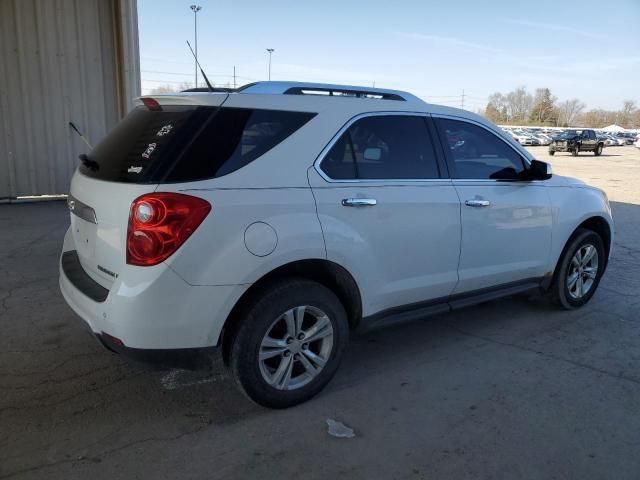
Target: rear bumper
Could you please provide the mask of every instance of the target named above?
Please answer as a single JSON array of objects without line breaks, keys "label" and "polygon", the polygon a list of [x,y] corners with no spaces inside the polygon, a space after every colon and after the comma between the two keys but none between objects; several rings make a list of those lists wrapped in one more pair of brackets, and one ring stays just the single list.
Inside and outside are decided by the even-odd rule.
[{"label": "rear bumper", "polygon": [[206,367],[210,358],[218,349],[217,347],[172,349],[142,349],[127,347],[118,339],[104,333],[95,335],[97,340],[108,350],[114,353],[121,355],[131,361],[160,369],[165,368],[178,368],[194,370]]},{"label": "rear bumper", "polygon": [[[110,349],[131,357],[167,356],[159,352],[137,352],[133,350],[173,350],[210,348],[217,346],[222,329],[231,310],[249,285],[199,286],[189,285],[166,265],[161,265],[146,276],[145,267],[140,267],[139,276],[121,275],[107,291],[103,301],[92,295],[106,289],[100,286],[82,282],[95,282],[90,278],[84,278],[81,272],[63,265],[63,259],[68,259],[74,255],[67,250],[61,255],[59,270],[59,282],[61,293],[70,307]],[[113,337],[119,339],[123,344],[114,346],[103,339]],[[179,358],[186,352],[177,352]]]}]

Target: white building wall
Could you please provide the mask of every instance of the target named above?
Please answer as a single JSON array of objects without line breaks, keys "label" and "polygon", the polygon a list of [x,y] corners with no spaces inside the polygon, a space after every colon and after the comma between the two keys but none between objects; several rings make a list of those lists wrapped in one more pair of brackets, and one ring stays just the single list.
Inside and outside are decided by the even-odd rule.
[{"label": "white building wall", "polygon": [[0,0],[0,199],[14,196],[66,193],[80,154],[89,149],[67,124],[71,121],[95,144],[132,106],[131,99],[140,94],[140,81],[136,0]]}]

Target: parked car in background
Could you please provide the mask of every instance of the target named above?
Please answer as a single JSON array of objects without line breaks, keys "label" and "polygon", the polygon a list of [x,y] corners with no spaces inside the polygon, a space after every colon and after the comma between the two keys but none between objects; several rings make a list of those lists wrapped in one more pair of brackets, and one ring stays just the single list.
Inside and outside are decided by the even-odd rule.
[{"label": "parked car in background", "polygon": [[604,142],[598,139],[594,130],[587,129],[583,130],[569,130],[559,136],[554,138],[553,142],[549,146],[549,154],[553,155],[557,152],[569,152],[576,157],[582,151],[588,151],[592,152],[597,156],[601,155],[604,147]]},{"label": "parked car in background", "polygon": [[427,103],[407,92],[360,87],[286,82],[259,82],[231,92],[197,92],[141,97],[128,115],[82,161],[71,182],[68,204],[71,225],[66,233],[59,262],[59,285],[66,301],[107,349],[132,358],[168,365],[219,349],[239,388],[257,404],[281,409],[305,401],[320,392],[336,373],[351,332],[459,308],[532,289],[544,292],[566,310],[581,307],[591,299],[608,264],[614,229],[606,193],[575,179],[552,175],[549,166],[503,134],[494,124],[471,112]]},{"label": "parked car in background", "polygon": [[623,132],[619,132],[621,133],[617,134],[617,138],[621,139],[624,143],[624,145],[632,145],[634,142],[634,135],[630,133]]},{"label": "parked car in background", "polygon": [[533,138],[530,136],[522,132],[516,131],[513,132],[513,137],[522,145],[532,146],[533,144]]},{"label": "parked car in background", "polygon": [[528,134],[527,134],[531,140],[531,145],[534,146],[540,146],[541,144],[541,142],[536,135],[530,133]]},{"label": "parked car in background", "polygon": [[519,143],[520,143],[518,138],[513,132],[511,129],[503,127],[501,127],[501,129],[504,133],[515,141]]},{"label": "parked car in background", "polygon": [[608,141],[605,143],[610,146],[624,146],[625,144],[625,140],[612,134],[606,134]]},{"label": "parked car in background", "polygon": [[540,143],[540,145],[547,146],[551,143],[552,139],[551,137],[545,134],[540,132],[541,133],[534,133],[534,134],[536,138]]}]

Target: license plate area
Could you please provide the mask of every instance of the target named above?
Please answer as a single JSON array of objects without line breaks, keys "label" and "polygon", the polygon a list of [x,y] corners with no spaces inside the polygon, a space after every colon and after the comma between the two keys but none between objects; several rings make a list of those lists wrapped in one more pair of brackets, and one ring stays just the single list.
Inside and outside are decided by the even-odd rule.
[{"label": "license plate area", "polygon": [[93,260],[95,263],[95,252],[97,228],[96,224],[88,222],[85,220],[74,215],[71,215],[71,222],[72,232],[76,249],[80,258]]}]

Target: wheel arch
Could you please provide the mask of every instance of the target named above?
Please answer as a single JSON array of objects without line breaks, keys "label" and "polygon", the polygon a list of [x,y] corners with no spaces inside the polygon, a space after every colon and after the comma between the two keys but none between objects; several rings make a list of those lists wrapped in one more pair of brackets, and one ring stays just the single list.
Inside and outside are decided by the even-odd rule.
[{"label": "wheel arch", "polygon": [[228,316],[222,329],[218,343],[222,348],[223,360],[228,363],[230,348],[242,318],[244,310],[269,285],[276,281],[289,278],[303,278],[315,281],[330,289],[337,296],[344,306],[351,330],[356,329],[362,317],[362,301],[359,287],[350,272],[337,263],[324,259],[305,259],[291,262],[280,266],[267,273],[249,287],[236,302]]},{"label": "wheel arch", "polygon": [[605,248],[606,253],[604,261],[605,261],[604,269],[606,270],[611,249],[612,232],[610,224],[605,217],[598,215],[593,215],[584,220],[574,228],[567,239],[559,256],[556,260],[553,272],[553,275],[549,280],[548,286],[552,285],[555,280],[558,271],[558,267],[568,248],[572,240],[580,229],[587,229],[595,232],[602,238]]},{"label": "wheel arch", "polygon": [[591,230],[597,233],[602,239],[606,249],[605,268],[608,260],[611,249],[612,232],[608,221],[603,216],[591,216],[576,227],[572,233],[571,238],[575,235],[576,231],[581,228]]}]

